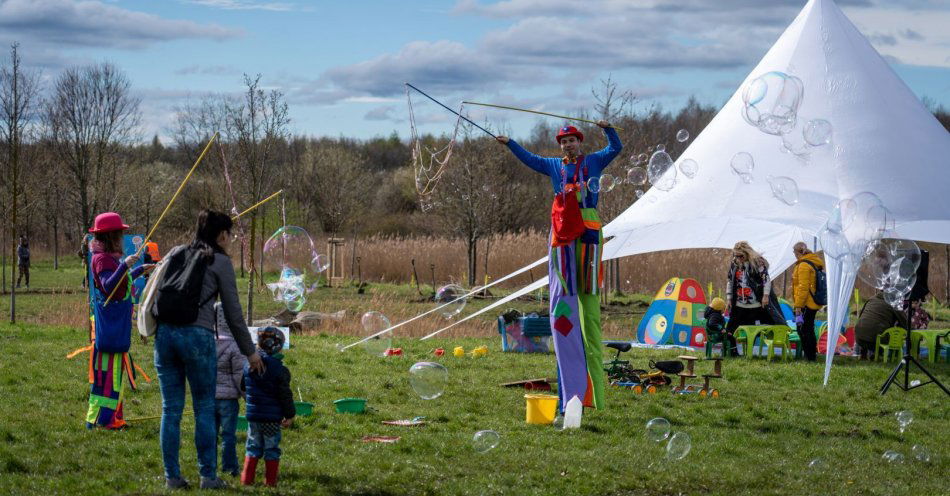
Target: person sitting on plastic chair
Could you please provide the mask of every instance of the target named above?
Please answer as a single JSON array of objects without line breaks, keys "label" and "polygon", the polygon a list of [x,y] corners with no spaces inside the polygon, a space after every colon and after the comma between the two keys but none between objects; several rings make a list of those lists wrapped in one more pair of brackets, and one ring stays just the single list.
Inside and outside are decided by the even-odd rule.
[{"label": "person sitting on plastic chair", "polygon": [[718,297],[713,299],[709,306],[705,308],[704,317],[706,322],[705,326],[707,337],[710,343],[721,342],[723,347],[723,356],[727,356],[727,343],[729,352],[733,356],[739,356],[736,339],[732,333],[725,330],[726,322],[722,312],[725,308],[725,301]]}]

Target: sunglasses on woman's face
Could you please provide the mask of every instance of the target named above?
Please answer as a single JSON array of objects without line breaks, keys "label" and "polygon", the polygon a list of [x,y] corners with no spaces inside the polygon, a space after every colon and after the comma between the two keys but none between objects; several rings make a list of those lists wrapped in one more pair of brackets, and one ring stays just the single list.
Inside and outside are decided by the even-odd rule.
[{"label": "sunglasses on woman's face", "polygon": [[745,255],[743,254],[734,254],[734,257],[737,259],[744,259],[745,257]]}]

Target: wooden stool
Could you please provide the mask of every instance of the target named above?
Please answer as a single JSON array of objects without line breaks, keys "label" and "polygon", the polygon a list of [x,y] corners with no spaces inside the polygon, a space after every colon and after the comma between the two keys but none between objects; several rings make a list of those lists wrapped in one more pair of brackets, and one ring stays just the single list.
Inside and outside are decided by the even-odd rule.
[{"label": "wooden stool", "polygon": [[719,390],[710,387],[710,383],[711,379],[715,379],[722,378],[722,372],[721,365],[722,357],[712,357],[706,359],[715,361],[713,373],[703,375],[704,381],[704,386],[702,390],[700,390],[700,396],[706,397],[707,396],[715,398],[719,398]]},{"label": "wooden stool", "polygon": [[677,358],[686,362],[686,369],[678,374],[680,378],[680,384],[677,390],[683,391],[687,390],[686,381],[689,378],[693,378],[697,377],[694,371],[694,365],[698,357],[685,355],[677,357]]}]

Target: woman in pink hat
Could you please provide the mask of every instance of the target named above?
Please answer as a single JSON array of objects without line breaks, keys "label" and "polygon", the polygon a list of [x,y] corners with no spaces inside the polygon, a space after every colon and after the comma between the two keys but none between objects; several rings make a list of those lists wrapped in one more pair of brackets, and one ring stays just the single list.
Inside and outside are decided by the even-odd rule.
[{"label": "woman in pink hat", "polygon": [[90,268],[92,272],[94,285],[91,296],[93,302],[94,324],[93,348],[90,366],[90,380],[92,384],[86,421],[88,428],[100,427],[110,429],[117,429],[125,427],[122,410],[123,396],[123,378],[128,375],[131,386],[135,388],[133,363],[128,352],[130,347],[133,304],[129,290],[132,280],[152,269],[154,265],[141,265],[132,269],[140,259],[136,254],[123,258],[123,233],[129,226],[124,224],[118,213],[108,212],[96,216],[94,226],[88,231],[95,236],[91,244],[92,258]]}]

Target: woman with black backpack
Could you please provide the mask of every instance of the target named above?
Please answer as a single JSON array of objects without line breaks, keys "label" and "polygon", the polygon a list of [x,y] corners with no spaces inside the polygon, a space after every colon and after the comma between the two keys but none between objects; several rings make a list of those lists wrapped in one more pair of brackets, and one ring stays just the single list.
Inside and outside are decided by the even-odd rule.
[{"label": "woman with black backpack", "polygon": [[227,323],[242,354],[246,356],[252,370],[263,371],[262,360],[256,351],[242,314],[232,262],[225,249],[231,240],[232,221],[226,214],[204,209],[198,216],[196,233],[191,244],[175,247],[165,258],[166,267],[157,287],[157,299],[151,309],[158,323],[155,341],[155,364],[158,374],[162,396],[162,416],[160,439],[167,487],[171,489],[184,488],[189,485],[182,477],[179,463],[180,425],[185,399],[185,381],[190,386],[195,417],[195,440],[202,489],[214,489],[228,486],[217,475],[215,404],[217,356],[214,331],[216,319],[214,304],[216,298],[220,298]]}]

